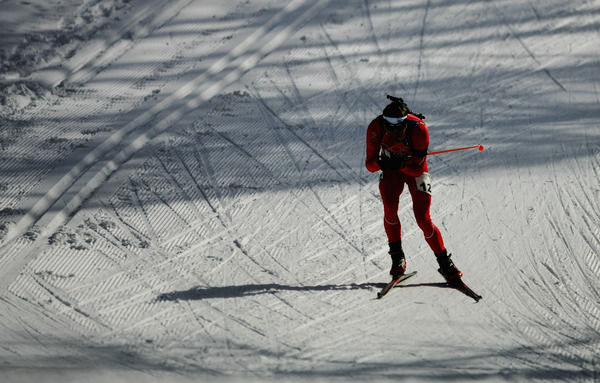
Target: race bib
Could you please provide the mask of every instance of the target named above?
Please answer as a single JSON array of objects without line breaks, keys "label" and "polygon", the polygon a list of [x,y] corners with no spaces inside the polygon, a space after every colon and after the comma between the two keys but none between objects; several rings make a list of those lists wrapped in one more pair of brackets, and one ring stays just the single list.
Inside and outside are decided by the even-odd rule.
[{"label": "race bib", "polygon": [[432,195],[432,191],[431,180],[430,174],[427,172],[423,172],[422,175],[416,178],[417,189],[422,192],[424,192],[430,195]]}]

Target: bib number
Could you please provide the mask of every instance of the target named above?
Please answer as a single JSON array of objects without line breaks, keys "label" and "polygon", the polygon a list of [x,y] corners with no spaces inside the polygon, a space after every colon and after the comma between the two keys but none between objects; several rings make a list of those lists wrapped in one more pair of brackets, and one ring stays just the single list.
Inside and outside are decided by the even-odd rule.
[{"label": "bib number", "polygon": [[416,178],[417,189],[422,192],[424,192],[430,195],[432,195],[432,191],[431,178],[429,173],[425,171],[422,175]]}]

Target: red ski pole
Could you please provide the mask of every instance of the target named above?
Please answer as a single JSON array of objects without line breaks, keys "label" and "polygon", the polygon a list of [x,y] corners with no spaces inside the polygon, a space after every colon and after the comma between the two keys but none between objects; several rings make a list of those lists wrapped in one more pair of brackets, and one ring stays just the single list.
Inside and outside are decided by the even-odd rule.
[{"label": "red ski pole", "polygon": [[453,149],[438,151],[427,153],[427,155],[432,155],[444,153],[457,151],[471,149],[478,148],[479,152],[480,151],[484,150],[484,148],[480,143],[479,145]]}]

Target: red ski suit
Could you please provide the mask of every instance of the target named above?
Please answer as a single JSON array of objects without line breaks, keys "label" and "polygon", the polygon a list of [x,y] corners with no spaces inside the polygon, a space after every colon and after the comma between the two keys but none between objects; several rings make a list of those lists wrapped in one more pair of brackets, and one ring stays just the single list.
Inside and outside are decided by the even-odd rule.
[{"label": "red ski suit", "polygon": [[399,169],[384,169],[379,186],[384,208],[384,226],[389,242],[393,243],[401,240],[401,224],[398,216],[399,198],[406,184],[413,199],[413,210],[416,221],[423,233],[426,241],[435,254],[442,253],[445,248],[441,234],[430,218],[431,192],[426,156],[429,140],[428,130],[424,122],[414,115],[408,114],[408,126],[404,137],[391,138],[391,133],[386,132],[379,118],[374,119],[368,127],[366,141],[366,167],[371,173],[381,170],[378,160],[380,156],[404,155],[407,159],[403,168]]}]

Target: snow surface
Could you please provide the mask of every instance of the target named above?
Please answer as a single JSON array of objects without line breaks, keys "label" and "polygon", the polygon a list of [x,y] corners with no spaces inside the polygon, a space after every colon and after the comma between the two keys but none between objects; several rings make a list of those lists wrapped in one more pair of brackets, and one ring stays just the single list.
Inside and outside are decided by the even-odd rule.
[{"label": "snow surface", "polygon": [[[0,0],[0,378],[1,382],[124,381],[436,381],[600,381],[600,0],[510,0],[500,1],[408,0],[403,1],[261,0],[219,2],[204,0],[28,0]],[[404,244],[409,269],[420,273],[381,302],[373,298],[388,279],[389,262],[376,176],[364,168],[365,128],[386,104],[385,94],[403,97],[413,110],[426,114],[432,151],[481,144],[486,148],[430,156],[429,163],[434,185],[432,215],[467,283],[485,297],[480,304],[443,284],[433,257],[413,219],[408,194],[400,201]]]}]

